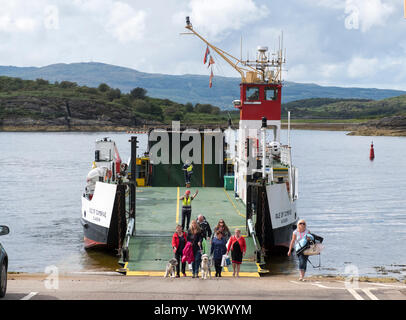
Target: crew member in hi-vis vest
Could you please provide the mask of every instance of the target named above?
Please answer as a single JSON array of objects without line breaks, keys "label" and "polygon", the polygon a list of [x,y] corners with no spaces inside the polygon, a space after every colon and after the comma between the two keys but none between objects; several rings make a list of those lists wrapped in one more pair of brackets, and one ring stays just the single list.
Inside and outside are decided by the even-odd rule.
[{"label": "crew member in hi-vis vest", "polygon": [[181,197],[180,196],[179,200],[182,200],[182,221],[181,226],[182,224],[182,230],[185,230],[185,221],[186,223],[186,229],[187,229],[190,223],[192,207],[191,208],[191,203],[197,195],[198,193],[198,189],[192,197],[190,194],[190,190],[186,190],[185,194]]},{"label": "crew member in hi-vis vest", "polygon": [[186,162],[183,166],[182,170],[184,170],[185,178],[185,183],[187,188],[191,187],[190,186],[191,181],[191,177],[193,173],[193,164],[192,164],[188,161],[186,161]]}]

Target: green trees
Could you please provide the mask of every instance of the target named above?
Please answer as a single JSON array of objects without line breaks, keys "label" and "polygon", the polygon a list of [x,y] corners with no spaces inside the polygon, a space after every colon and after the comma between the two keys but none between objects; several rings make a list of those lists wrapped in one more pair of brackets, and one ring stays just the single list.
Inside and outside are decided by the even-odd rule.
[{"label": "green trees", "polygon": [[14,78],[4,77],[0,77],[0,90],[3,91],[15,91],[23,89],[25,84],[23,80],[20,78]]},{"label": "green trees", "polygon": [[155,117],[156,119],[163,120],[163,112],[162,108],[158,105],[154,104],[151,104],[150,107],[150,111],[151,115]]},{"label": "green trees", "polygon": [[189,113],[193,112],[194,110],[193,104],[189,102],[187,103],[186,103],[185,107],[185,111]]},{"label": "green trees", "polygon": [[113,101],[115,99],[120,99],[121,95],[121,90],[119,89],[111,89],[107,91],[107,98],[111,101]]},{"label": "green trees", "polygon": [[49,81],[39,78],[37,80],[36,78],[36,83],[41,86],[44,86],[49,85]]},{"label": "green trees", "polygon": [[110,88],[107,84],[103,83],[102,83],[98,86],[98,90],[101,92],[107,92]]},{"label": "green trees", "polygon": [[149,114],[151,110],[151,104],[146,101],[139,99],[138,99],[133,102],[135,111],[141,113],[145,114]]},{"label": "green trees", "polygon": [[63,89],[72,88],[74,88],[78,86],[76,82],[64,81],[63,81],[59,83],[59,87]]},{"label": "green trees", "polygon": [[144,99],[146,98],[147,90],[146,90],[143,88],[137,87],[130,91],[130,96],[134,99]]},{"label": "green trees", "polygon": [[220,112],[220,108],[213,106],[210,104],[196,104],[194,110],[197,113],[212,114],[216,114],[217,116]]},{"label": "green trees", "polygon": [[184,116],[181,109],[176,105],[172,105],[172,106],[167,107],[164,112],[165,118],[172,121],[179,121],[183,120]]}]

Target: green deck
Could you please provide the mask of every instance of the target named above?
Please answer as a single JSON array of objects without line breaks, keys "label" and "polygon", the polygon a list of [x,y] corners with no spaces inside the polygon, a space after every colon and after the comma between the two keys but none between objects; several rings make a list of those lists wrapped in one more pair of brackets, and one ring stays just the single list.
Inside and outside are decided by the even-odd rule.
[{"label": "green deck", "polygon": [[[166,264],[173,256],[171,241],[176,225],[181,222],[181,201],[176,200],[184,194],[185,188],[171,187],[146,187],[148,188],[137,188],[136,234],[131,239],[129,246],[129,254],[130,258],[124,269],[127,275],[140,275],[163,276]],[[240,200],[235,200],[233,191],[227,191],[222,188],[200,188],[199,192],[192,205],[192,220],[202,213],[205,217],[213,230],[220,219],[224,219],[232,233],[238,226],[245,237],[246,233],[245,207]],[[254,246],[252,238],[246,236],[247,252],[241,267],[240,276],[258,276],[259,268],[255,261]],[[232,276],[232,266],[222,274],[226,276]],[[192,194],[196,190],[192,189]]]}]

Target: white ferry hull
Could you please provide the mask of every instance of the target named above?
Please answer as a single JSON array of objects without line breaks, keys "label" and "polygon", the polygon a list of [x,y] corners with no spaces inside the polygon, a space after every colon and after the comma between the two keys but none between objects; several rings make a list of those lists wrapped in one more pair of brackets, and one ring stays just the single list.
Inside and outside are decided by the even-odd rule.
[{"label": "white ferry hull", "polygon": [[85,248],[102,247],[110,247],[110,239],[114,238],[111,234],[110,230],[114,208],[117,185],[99,182],[97,182],[94,194],[91,200],[86,197],[82,197],[82,220],[81,218],[84,234],[84,244]]}]

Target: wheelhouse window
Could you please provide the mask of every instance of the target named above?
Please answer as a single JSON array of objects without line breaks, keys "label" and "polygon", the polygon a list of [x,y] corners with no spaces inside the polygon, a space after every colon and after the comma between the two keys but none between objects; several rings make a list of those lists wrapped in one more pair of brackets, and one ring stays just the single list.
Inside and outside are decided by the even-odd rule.
[{"label": "wheelhouse window", "polygon": [[259,88],[257,87],[247,87],[246,92],[246,100],[249,101],[258,101],[259,99]]},{"label": "wheelhouse window", "polygon": [[265,89],[265,100],[269,101],[273,101],[277,100],[278,96],[278,88],[270,87],[266,88]]}]

